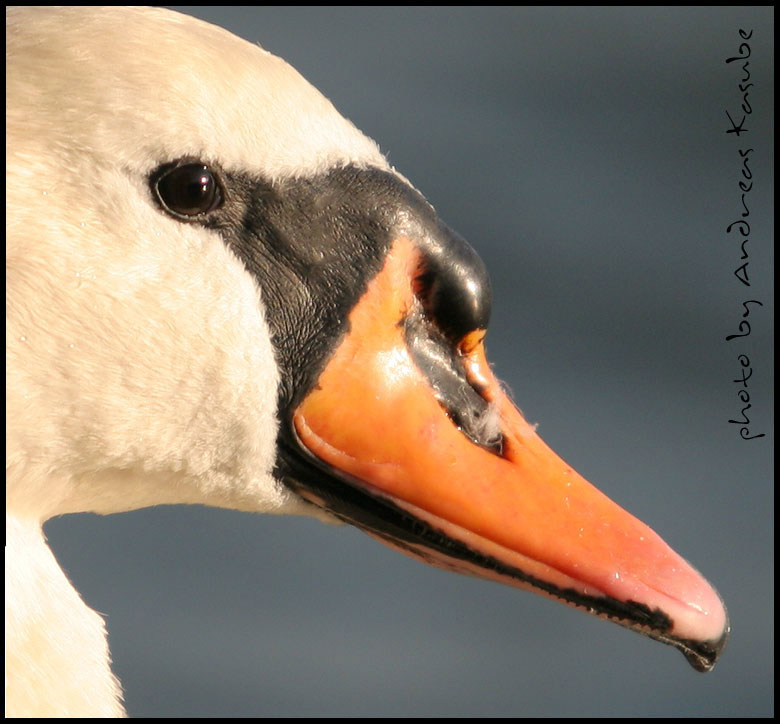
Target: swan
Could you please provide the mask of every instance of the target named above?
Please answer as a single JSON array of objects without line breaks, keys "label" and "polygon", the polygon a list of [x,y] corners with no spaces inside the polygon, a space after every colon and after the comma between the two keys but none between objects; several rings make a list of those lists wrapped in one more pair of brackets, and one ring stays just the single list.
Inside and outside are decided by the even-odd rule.
[{"label": "swan", "polygon": [[485,358],[484,337],[490,314],[489,281],[479,257],[368,140],[285,62],[215,27],[168,10],[136,8],[23,8],[7,14],[7,392],[6,677],[7,715],[122,716],[121,689],[111,670],[103,619],[84,604],[47,547],[41,525],[53,516],[84,511],[107,514],[161,504],[190,503],[272,514],[299,514],[352,523],[400,551],[441,567],[508,583],[576,606],[674,646],[700,671],[712,668],[728,636],[728,616],[714,588],[646,526],[608,500],[548,449],[502,391]]}]

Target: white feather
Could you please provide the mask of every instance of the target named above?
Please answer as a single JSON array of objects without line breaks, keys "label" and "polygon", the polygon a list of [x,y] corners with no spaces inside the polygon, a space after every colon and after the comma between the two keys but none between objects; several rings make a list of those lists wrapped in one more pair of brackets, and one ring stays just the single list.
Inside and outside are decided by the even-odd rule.
[{"label": "white feather", "polygon": [[121,715],[118,687],[111,673],[102,619],[81,601],[47,548],[40,526],[51,516],[80,511],[110,513],[164,503],[198,503],[254,511],[286,513],[314,512],[273,480],[278,374],[257,285],[220,239],[199,226],[182,224],[159,213],[151,202],[146,177],[160,163],[190,155],[233,170],[260,173],[267,179],[311,175],[347,162],[389,168],[377,148],[285,62],[219,28],[166,10],[137,8],[23,8],[7,14],[7,546],[6,550],[7,710],[9,715]]}]

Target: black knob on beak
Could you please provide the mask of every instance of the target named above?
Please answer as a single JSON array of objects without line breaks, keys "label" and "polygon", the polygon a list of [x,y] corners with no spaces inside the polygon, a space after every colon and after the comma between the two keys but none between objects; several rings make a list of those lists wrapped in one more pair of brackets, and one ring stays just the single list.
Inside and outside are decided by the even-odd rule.
[{"label": "black knob on beak", "polygon": [[491,291],[489,279],[484,263],[471,246],[453,230],[441,223],[436,234],[427,236],[423,249],[425,260],[422,272],[418,279],[418,295],[426,312],[445,336],[456,344],[470,332],[487,329],[491,308]]}]

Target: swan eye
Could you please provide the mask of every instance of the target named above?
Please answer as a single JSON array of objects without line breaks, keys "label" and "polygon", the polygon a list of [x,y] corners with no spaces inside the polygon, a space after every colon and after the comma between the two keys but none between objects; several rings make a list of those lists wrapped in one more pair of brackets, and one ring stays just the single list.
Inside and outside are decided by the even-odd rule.
[{"label": "swan eye", "polygon": [[190,218],[209,213],[222,205],[224,199],[222,187],[216,175],[208,166],[201,163],[186,163],[172,167],[165,167],[153,175],[153,188],[159,201],[166,210],[178,217]]}]

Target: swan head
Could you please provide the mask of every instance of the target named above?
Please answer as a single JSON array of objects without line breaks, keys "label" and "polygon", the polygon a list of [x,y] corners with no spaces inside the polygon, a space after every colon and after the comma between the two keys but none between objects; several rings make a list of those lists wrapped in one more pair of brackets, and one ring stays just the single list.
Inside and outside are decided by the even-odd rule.
[{"label": "swan head", "polygon": [[[168,166],[200,162],[225,178],[214,183],[277,185],[315,177],[341,165],[389,170],[375,144],[363,136],[287,63],[219,28],[168,11],[132,9],[86,12],[76,9],[10,12],[8,59],[8,247],[9,463],[15,472],[8,496],[12,506],[43,517],[82,510],[106,513],[163,503],[190,502],[284,512],[301,507],[300,500],[273,479],[279,374],[258,281],[247,274],[245,264],[218,231],[164,206],[150,178]],[[249,202],[231,185],[219,225],[244,226]],[[178,176],[176,170],[160,182],[170,189]]]},{"label": "swan head", "polygon": [[599,493],[547,448],[505,395],[486,362],[483,340],[491,309],[488,276],[476,253],[439,219],[420,193],[389,165],[378,149],[284,61],[218,28],[162,9],[29,9],[11,12],[8,19],[7,213],[8,507],[17,517],[39,521],[68,512],[110,513],[165,503],[197,503],[257,512],[305,513],[352,522],[403,552],[445,567],[510,583],[570,603],[676,646],[700,670],[710,669],[725,643],[728,621],[717,593],[652,531]]}]

